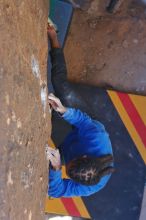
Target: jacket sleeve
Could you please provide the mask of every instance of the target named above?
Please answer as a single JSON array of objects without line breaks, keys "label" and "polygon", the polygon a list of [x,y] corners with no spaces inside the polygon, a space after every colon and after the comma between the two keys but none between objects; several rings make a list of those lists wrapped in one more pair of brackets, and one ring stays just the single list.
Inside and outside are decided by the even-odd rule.
[{"label": "jacket sleeve", "polygon": [[87,124],[87,123],[91,123],[92,120],[91,119],[87,114],[82,112],[78,109],[71,108],[67,108],[67,110],[62,116],[63,118],[71,124],[79,128],[80,127]]},{"label": "jacket sleeve", "polygon": [[48,195],[55,198],[63,197],[67,197],[88,196],[98,191],[103,188],[105,184],[101,183],[99,183],[95,186],[85,186],[75,182],[73,180],[69,179],[62,179],[61,176],[61,170],[57,171],[55,171],[51,169],[49,173],[49,182]]},{"label": "jacket sleeve", "polygon": [[97,133],[101,132],[103,136],[103,131],[106,135],[107,134],[103,125],[99,122],[91,119],[87,114],[82,112],[78,109],[70,108],[69,107],[65,113],[64,113],[62,117],[68,122],[73,125],[79,129],[79,135],[82,136],[87,137],[94,140],[94,137],[97,138]]}]

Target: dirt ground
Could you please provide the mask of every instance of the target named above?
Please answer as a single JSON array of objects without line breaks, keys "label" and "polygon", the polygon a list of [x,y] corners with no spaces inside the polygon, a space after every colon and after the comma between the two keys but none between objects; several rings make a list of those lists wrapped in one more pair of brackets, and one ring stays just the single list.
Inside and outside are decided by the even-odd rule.
[{"label": "dirt ground", "polygon": [[71,81],[94,85],[132,93],[146,95],[146,21],[146,6],[141,0],[131,0],[123,1],[123,3],[114,14],[110,14],[105,10],[109,1],[101,1],[93,0],[85,10],[76,9],[74,12],[73,18],[70,29],[65,48],[65,53],[68,70],[68,77]]}]

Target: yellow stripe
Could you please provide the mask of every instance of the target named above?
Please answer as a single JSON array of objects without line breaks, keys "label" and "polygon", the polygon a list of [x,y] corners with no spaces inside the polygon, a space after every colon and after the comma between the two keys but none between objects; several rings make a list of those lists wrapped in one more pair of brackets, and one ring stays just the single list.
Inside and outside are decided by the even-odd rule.
[{"label": "yellow stripe", "polygon": [[91,219],[91,217],[88,212],[84,204],[83,200],[79,197],[74,197],[72,198],[74,202],[76,205],[77,208],[78,206],[78,209],[82,217],[85,218]]},{"label": "yellow stripe", "polygon": [[65,178],[69,178],[66,173],[66,170],[64,164],[62,167],[62,177]]},{"label": "yellow stripe", "polygon": [[144,145],[132,122],[127,113],[116,92],[110,91],[108,91],[108,93],[112,101],[120,116],[128,131],[138,150],[146,165],[146,150]]},{"label": "yellow stripe", "polygon": [[134,95],[129,95],[130,98],[139,114],[143,121],[146,126],[146,97],[142,96]]},{"label": "yellow stripe", "polygon": [[48,140],[48,145],[53,148],[55,148],[55,145],[51,138]]},{"label": "yellow stripe", "polygon": [[[82,200],[80,197],[72,197],[72,198],[74,202],[82,217],[91,219],[91,218]],[[62,166],[62,174],[63,178],[69,178],[66,174],[65,167],[66,166]]]},{"label": "yellow stripe", "polygon": [[69,214],[63,204],[61,200],[62,199],[56,198],[50,198],[52,199],[46,198],[45,207],[45,213],[51,213],[65,215],[69,215]]},{"label": "yellow stripe", "polygon": [[[91,219],[89,218],[91,218],[82,200],[80,197],[74,197],[72,198],[74,202],[82,217],[87,218]],[[66,174],[65,167],[66,166],[62,166],[62,174],[63,178],[69,178]]]}]

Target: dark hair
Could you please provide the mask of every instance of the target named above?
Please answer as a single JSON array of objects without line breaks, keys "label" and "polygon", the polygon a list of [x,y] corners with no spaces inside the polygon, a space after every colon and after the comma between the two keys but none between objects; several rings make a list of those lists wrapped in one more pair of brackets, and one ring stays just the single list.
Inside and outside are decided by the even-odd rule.
[{"label": "dark hair", "polygon": [[97,158],[89,156],[85,157],[83,156],[72,160],[69,168],[67,172],[70,178],[77,182],[78,182],[84,185],[94,185],[98,183],[103,176],[113,173],[115,170],[112,165],[111,163],[113,163],[113,156],[109,154]]}]

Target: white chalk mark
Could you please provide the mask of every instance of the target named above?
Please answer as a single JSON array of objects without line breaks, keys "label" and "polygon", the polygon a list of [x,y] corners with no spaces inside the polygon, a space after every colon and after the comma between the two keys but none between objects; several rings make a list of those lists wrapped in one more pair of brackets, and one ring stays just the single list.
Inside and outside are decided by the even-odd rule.
[{"label": "white chalk mark", "polygon": [[32,55],[31,58],[31,66],[33,74],[36,78],[40,78],[40,72],[38,60],[33,56],[35,55]]},{"label": "white chalk mark", "polygon": [[17,128],[21,128],[22,126],[22,124],[19,118],[17,121]]},{"label": "white chalk mark", "polygon": [[41,87],[41,101],[43,108],[44,114],[44,118],[46,114],[47,98],[47,89],[46,84],[43,84]]},{"label": "white chalk mark", "polygon": [[32,71],[34,76],[39,79],[39,83],[41,88],[40,91],[41,101],[43,109],[44,115],[43,114],[44,118],[46,117],[46,113],[47,99],[47,89],[46,82],[41,79],[40,71],[39,67],[39,63],[37,59],[36,59],[33,54],[31,57],[31,63]]},{"label": "white chalk mark", "polygon": [[16,121],[16,116],[14,111],[12,111],[12,121]]},{"label": "white chalk mark", "polygon": [[31,220],[32,218],[32,214],[31,210],[30,210],[28,218],[28,220]]},{"label": "white chalk mark", "polygon": [[11,119],[9,118],[7,118],[7,125],[11,125],[10,124]]},{"label": "white chalk mark", "polygon": [[13,185],[12,174],[12,172],[10,171],[8,172],[7,181],[7,185]]}]

